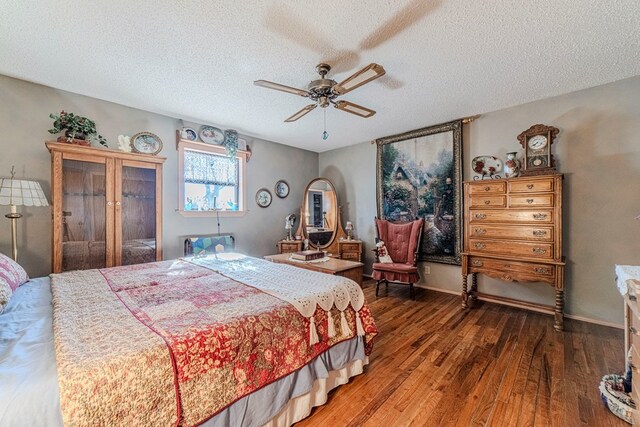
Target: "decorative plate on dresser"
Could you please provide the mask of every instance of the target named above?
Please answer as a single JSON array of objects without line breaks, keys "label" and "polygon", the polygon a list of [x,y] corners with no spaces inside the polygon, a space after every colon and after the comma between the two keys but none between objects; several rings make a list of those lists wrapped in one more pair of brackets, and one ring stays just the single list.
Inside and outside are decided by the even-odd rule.
[{"label": "decorative plate on dresser", "polygon": [[[564,289],[564,258],[562,254],[562,174],[555,174],[523,178],[504,179],[489,181],[468,181],[464,183],[465,215],[462,269],[463,280],[462,289],[463,308],[469,308],[469,298],[480,298],[497,302],[506,302],[520,307],[537,309],[555,315],[554,328],[560,332],[563,328]],[[477,289],[477,273],[510,282],[544,282],[554,287],[556,295],[555,306],[550,306],[530,303],[481,293]],[[467,276],[472,273],[472,288],[467,288]]]}]

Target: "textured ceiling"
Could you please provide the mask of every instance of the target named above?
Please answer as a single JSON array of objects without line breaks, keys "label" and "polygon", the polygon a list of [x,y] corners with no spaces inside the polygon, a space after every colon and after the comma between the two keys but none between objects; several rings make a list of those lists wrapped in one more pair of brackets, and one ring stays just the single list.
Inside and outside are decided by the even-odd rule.
[{"label": "textured ceiling", "polygon": [[[633,76],[640,75],[640,2],[636,0],[547,0],[515,1],[421,0],[301,1],[111,0],[107,2],[72,0],[0,0],[0,73],[65,90],[192,121],[236,129],[241,133],[319,152],[462,117],[492,111]],[[262,79],[302,88],[316,77],[314,65],[323,61],[335,66],[329,76],[339,81],[373,61],[386,67],[385,76],[340,98],[377,110],[375,117],[365,119],[330,108],[325,110],[329,140],[322,141],[323,111],[318,108],[293,124],[282,121],[310,102],[304,98],[253,86],[253,80]]]}]

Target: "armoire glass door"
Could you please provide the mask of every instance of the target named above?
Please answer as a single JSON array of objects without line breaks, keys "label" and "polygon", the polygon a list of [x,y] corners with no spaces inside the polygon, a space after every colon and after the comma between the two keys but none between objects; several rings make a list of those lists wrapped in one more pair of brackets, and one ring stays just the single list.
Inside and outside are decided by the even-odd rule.
[{"label": "armoire glass door", "polygon": [[156,224],[156,167],[149,168],[133,166],[123,161],[121,169],[121,190],[119,198],[116,202],[116,214],[120,217],[116,221],[120,228],[121,235],[116,238],[116,263],[120,252],[120,265],[127,265],[144,263],[156,261],[157,247]]},{"label": "armoire glass door", "polygon": [[62,165],[62,271],[108,267],[106,246],[107,224],[106,214],[107,197],[106,164],[83,161],[64,159]]}]

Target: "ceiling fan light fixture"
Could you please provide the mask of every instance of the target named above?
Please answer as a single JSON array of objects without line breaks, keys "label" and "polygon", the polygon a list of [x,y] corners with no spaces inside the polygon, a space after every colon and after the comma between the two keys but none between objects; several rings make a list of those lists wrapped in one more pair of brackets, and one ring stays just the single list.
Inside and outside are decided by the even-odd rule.
[{"label": "ceiling fan light fixture", "polygon": [[339,101],[335,103],[335,108],[366,118],[370,117],[376,114],[375,111],[347,101]]},{"label": "ceiling fan light fixture", "polygon": [[384,68],[377,64],[373,63],[364,68],[333,87],[333,91],[338,94],[344,94],[353,90],[371,81],[380,77],[385,74]]}]

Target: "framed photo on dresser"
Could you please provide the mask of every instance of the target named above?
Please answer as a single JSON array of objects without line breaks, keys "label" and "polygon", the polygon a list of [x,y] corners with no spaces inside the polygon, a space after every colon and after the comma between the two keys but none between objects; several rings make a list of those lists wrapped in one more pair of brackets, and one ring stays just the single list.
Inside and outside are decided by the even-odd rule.
[{"label": "framed photo on dresser", "polygon": [[394,222],[405,222],[418,218],[424,218],[425,222],[419,255],[421,260],[449,264],[461,265],[462,171],[462,120],[455,121],[377,139],[377,207],[378,217]]}]

